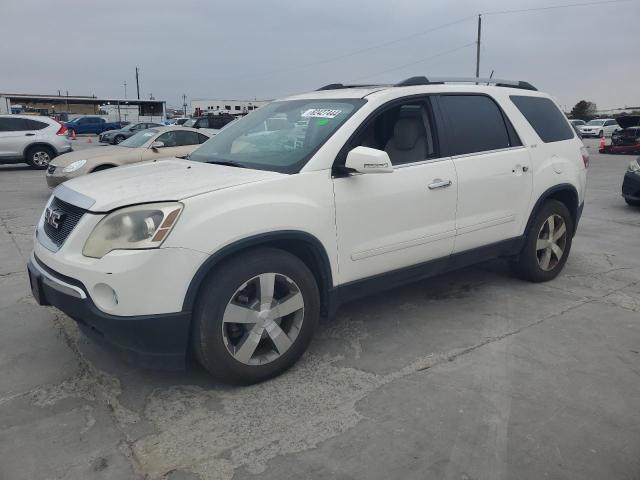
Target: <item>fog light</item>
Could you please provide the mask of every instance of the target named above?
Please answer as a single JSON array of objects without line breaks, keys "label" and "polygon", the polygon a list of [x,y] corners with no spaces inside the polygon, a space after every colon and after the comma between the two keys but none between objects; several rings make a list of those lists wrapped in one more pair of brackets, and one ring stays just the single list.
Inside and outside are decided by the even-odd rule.
[{"label": "fog light", "polygon": [[93,298],[98,307],[102,309],[109,310],[114,309],[118,304],[118,297],[116,292],[109,286],[103,283],[99,283],[94,286],[93,291]]}]

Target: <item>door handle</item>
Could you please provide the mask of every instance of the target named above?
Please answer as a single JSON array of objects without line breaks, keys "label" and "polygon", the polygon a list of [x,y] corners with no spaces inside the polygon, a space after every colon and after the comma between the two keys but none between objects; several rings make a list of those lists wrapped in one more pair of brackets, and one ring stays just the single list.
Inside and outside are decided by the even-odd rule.
[{"label": "door handle", "polygon": [[26,133],[25,136],[35,136],[35,134],[33,133]]},{"label": "door handle", "polygon": [[451,180],[447,180],[435,179],[433,182],[428,185],[428,189],[432,190],[440,188],[444,188],[448,187],[452,185],[452,181]]}]

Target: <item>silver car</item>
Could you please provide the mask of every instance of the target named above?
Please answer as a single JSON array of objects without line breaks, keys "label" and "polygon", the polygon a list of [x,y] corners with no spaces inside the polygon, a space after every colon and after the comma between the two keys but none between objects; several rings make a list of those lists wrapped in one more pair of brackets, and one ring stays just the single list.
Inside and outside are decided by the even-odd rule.
[{"label": "silver car", "polygon": [[26,163],[37,169],[46,169],[50,161],[57,156],[72,150],[71,142],[66,134],[66,128],[60,123],[53,119],[44,116],[22,115],[0,115],[0,163]]}]

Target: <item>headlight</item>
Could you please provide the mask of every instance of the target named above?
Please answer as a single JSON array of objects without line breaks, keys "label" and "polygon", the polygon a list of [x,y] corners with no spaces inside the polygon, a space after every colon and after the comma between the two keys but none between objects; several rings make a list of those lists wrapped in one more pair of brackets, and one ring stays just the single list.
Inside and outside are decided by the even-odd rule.
[{"label": "headlight", "polygon": [[636,173],[640,173],[640,164],[638,163],[638,159],[634,160],[629,164],[627,171],[629,172]]},{"label": "headlight", "polygon": [[183,208],[181,203],[173,202],[138,205],[117,210],[109,214],[98,223],[87,240],[83,249],[83,255],[95,258],[101,258],[112,250],[121,249],[145,249],[158,248],[167,237],[175,224]]},{"label": "headlight", "polygon": [[87,161],[88,160],[80,160],[73,162],[61,170],[65,173],[70,173],[75,171],[79,169],[85,165]]}]

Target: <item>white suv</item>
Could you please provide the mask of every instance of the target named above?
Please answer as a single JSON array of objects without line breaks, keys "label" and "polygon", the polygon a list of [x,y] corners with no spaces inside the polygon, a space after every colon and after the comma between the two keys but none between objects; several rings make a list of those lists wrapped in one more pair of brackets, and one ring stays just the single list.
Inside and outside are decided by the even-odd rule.
[{"label": "white suv", "polygon": [[252,383],[277,375],[293,364],[307,348],[320,316],[332,315],[338,305],[350,299],[495,257],[507,258],[518,276],[534,282],[552,280],[564,267],[583,206],[588,155],[568,122],[552,100],[527,83],[492,80],[496,85],[476,85],[415,77],[393,86],[326,86],[317,91],[272,102],[227,127],[185,159],[172,158],[113,169],[66,182],[54,191],[38,225],[29,270],[33,295],[43,305],[54,305],[74,319],[87,334],[112,346],[139,363],[179,367],[190,350],[209,371],[229,382]]},{"label": "white suv", "polygon": [[27,162],[32,168],[45,169],[51,160],[57,156],[72,150],[71,143],[66,134],[66,127],[56,120],[43,116],[21,115],[0,115],[0,163],[16,163]]},{"label": "white suv", "polygon": [[584,125],[577,127],[583,136],[606,137],[610,137],[613,133],[621,128],[615,119],[594,119]]}]

